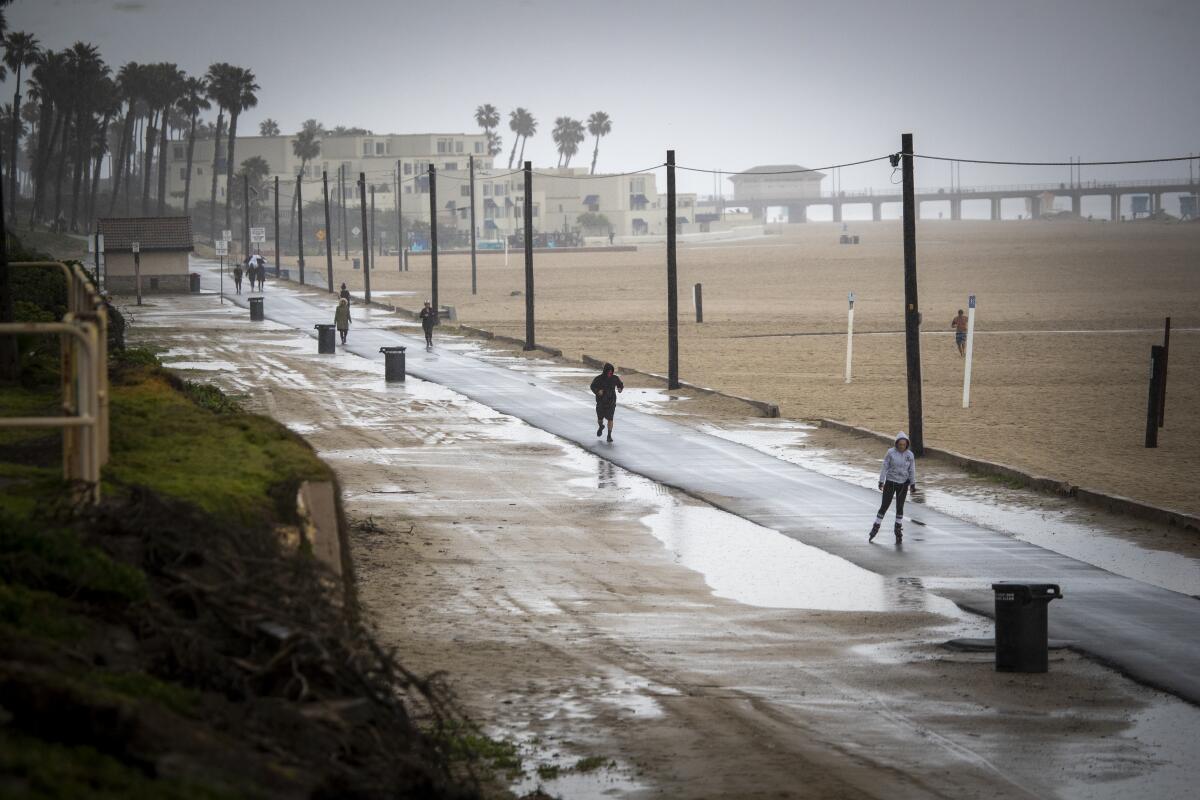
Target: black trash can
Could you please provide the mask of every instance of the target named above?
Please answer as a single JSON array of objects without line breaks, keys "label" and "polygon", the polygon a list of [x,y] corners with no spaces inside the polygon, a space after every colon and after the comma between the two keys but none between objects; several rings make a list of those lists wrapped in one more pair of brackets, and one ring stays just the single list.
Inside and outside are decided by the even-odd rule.
[{"label": "black trash can", "polygon": [[255,321],[262,321],[265,319],[264,308],[264,298],[260,297],[253,297],[249,299],[250,320]]},{"label": "black trash can", "polygon": [[318,354],[334,354],[336,351],[335,338],[335,326],[332,324],[317,324],[313,327],[318,331]]},{"label": "black trash can", "polygon": [[361,262],[359,258],[352,258],[352,269],[357,270],[361,268]]},{"label": "black trash can", "polygon": [[201,289],[201,274],[193,272],[189,276],[189,287],[190,293],[200,293]]},{"label": "black trash can", "polygon": [[995,595],[995,669],[1004,672],[1043,673],[1048,671],[1048,602],[1063,597],[1059,585],[1005,581],[991,584]]},{"label": "black trash can", "polygon": [[406,380],[405,346],[389,346],[380,348],[380,352],[385,355],[385,382],[402,382]]}]

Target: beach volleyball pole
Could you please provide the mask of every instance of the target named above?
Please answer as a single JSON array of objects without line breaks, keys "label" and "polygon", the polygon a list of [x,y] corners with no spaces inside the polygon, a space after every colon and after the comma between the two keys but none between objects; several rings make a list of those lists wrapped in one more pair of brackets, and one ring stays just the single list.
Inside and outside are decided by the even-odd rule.
[{"label": "beach volleyball pole", "polygon": [[846,348],[845,383],[851,383],[852,367],[852,344],[854,313],[854,293],[850,292],[848,296],[848,324]]}]

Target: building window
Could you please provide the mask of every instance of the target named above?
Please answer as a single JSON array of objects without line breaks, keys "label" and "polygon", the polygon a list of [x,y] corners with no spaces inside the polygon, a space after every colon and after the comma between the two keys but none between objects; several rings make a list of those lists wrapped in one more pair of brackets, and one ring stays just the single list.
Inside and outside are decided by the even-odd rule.
[{"label": "building window", "polygon": [[474,152],[477,154],[483,154],[483,143],[478,141],[474,142]]},{"label": "building window", "polygon": [[483,186],[483,197],[490,197],[492,193],[491,190],[492,189],[491,184],[486,184],[486,182]]},{"label": "building window", "polygon": [[375,155],[385,155],[385,142],[375,142]]},{"label": "building window", "polygon": [[365,156],[371,155],[373,151],[373,143],[369,141],[364,141],[362,150],[362,154]]},{"label": "building window", "polygon": [[406,161],[403,165],[403,175],[410,175],[412,172],[412,164]]},{"label": "building window", "polygon": [[494,191],[495,196],[505,196],[507,193],[507,185],[503,183],[495,184]]},{"label": "building window", "polygon": [[470,197],[470,187],[467,183],[460,186],[460,197]]},{"label": "building window", "polygon": [[196,173],[199,177],[199,175],[203,175],[203,168],[201,167],[197,167],[196,169]]},{"label": "building window", "polygon": [[540,204],[533,204],[532,215],[535,219],[539,217],[540,209]]},{"label": "building window", "polygon": [[181,145],[176,145],[173,147],[174,159],[179,160],[184,159],[184,147]]},{"label": "building window", "polygon": [[442,168],[446,171],[452,172],[457,171],[457,162],[445,162]]},{"label": "building window", "polygon": [[437,142],[437,151],[439,154],[446,153],[448,144],[447,140],[443,139],[439,139]]},{"label": "building window", "polygon": [[455,141],[455,153],[463,153],[463,141]]},{"label": "building window", "polygon": [[411,194],[412,192],[412,186],[407,184],[404,188],[404,193],[407,194]]},{"label": "building window", "polygon": [[185,180],[187,176],[187,171],[185,167],[179,167],[179,180]]}]

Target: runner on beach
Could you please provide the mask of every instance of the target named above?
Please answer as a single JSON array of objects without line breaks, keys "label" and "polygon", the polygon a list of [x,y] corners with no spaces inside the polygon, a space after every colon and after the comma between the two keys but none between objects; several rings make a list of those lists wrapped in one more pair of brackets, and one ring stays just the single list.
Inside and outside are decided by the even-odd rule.
[{"label": "runner on beach", "polygon": [[968,318],[964,313],[962,309],[958,309],[958,314],[951,323],[951,327],[955,330],[955,340],[960,356],[965,357],[965,353],[968,322]]},{"label": "runner on beach", "polygon": [[617,397],[617,393],[623,392],[623,383],[619,377],[615,375],[615,367],[610,363],[605,363],[601,374],[595,377],[591,383],[590,387],[596,398],[596,413],[598,425],[596,436],[603,435],[606,420],[608,431],[607,442],[613,442],[612,434]]},{"label": "runner on beach", "polygon": [[233,276],[235,284],[235,289],[237,294],[241,294],[243,271],[241,263],[236,262],[233,271]]},{"label": "runner on beach", "polygon": [[347,303],[351,303],[352,297],[345,283],[343,282],[340,288],[339,297],[347,301]]},{"label": "runner on beach", "polygon": [[882,522],[894,496],[896,500],[896,506],[894,532],[896,543],[902,542],[903,536],[903,512],[905,500],[910,489],[915,490],[915,458],[910,449],[910,442],[905,432],[901,431],[897,434],[893,447],[888,450],[884,458],[878,484],[879,489],[883,494],[882,502],[868,537],[869,542],[873,541],[880,529]]}]

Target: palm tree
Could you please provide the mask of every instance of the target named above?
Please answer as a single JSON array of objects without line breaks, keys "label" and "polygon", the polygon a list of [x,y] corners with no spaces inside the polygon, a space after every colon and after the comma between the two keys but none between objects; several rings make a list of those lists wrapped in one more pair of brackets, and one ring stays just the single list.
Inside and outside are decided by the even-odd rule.
[{"label": "palm tree", "polygon": [[203,110],[207,110],[212,107],[206,96],[207,86],[203,78],[188,77],[183,84],[181,94],[176,103],[177,108],[188,120],[188,133],[186,155],[186,166],[183,205],[183,215],[188,215],[190,204],[190,186],[192,175],[194,148],[197,135],[197,125],[199,113]]},{"label": "palm tree", "polygon": [[19,141],[22,77],[22,68],[36,65],[40,51],[37,40],[30,34],[22,32],[14,32],[6,37],[4,41],[5,52],[3,61],[6,67],[15,73],[15,86],[10,141],[10,165],[8,193],[10,217],[15,217],[15,203],[17,192],[17,168],[19,160]]},{"label": "palm tree", "polygon": [[489,156],[494,157],[502,153],[503,143],[502,137],[494,131],[489,131],[486,133],[487,145],[487,151]]},{"label": "palm tree", "polygon": [[257,105],[256,91],[260,88],[252,71],[231,65],[229,70],[222,71],[221,80],[214,86],[220,105],[229,112],[229,127],[226,162],[226,179],[225,228],[229,230],[231,223],[231,200],[228,188],[232,183],[235,152],[237,121],[241,112]]},{"label": "palm tree", "polygon": [[259,135],[263,137],[275,137],[280,135],[280,128],[277,122],[273,118],[268,118],[259,123]]},{"label": "palm tree", "polygon": [[305,173],[308,161],[319,157],[321,150],[321,137],[326,133],[320,122],[315,119],[307,119],[303,124],[292,143],[293,152],[296,157],[301,159],[301,174]]},{"label": "palm tree", "polygon": [[62,143],[55,175],[56,183],[54,219],[64,218],[62,202],[66,176],[66,167],[71,152],[70,137],[74,133],[75,145],[73,196],[77,198],[82,179],[83,163],[90,139],[89,127],[92,121],[92,94],[98,81],[106,75],[108,71],[95,46],[82,42],[77,42],[65,52],[68,80],[63,99],[66,106],[66,117],[62,131]]},{"label": "palm tree", "polygon": [[587,128],[588,132],[595,137],[595,144],[591,166],[590,174],[595,174],[596,165],[598,154],[598,147],[600,138],[607,135],[611,132],[612,124],[609,116],[606,112],[598,111],[590,115],[587,122]]},{"label": "palm tree", "polygon": [[517,145],[521,138],[521,130],[523,119],[529,113],[523,108],[519,107],[509,113],[509,128],[514,133],[513,146],[508,163],[508,168],[512,169],[514,159],[516,155]]},{"label": "palm tree", "polygon": [[31,226],[40,219],[46,192],[45,184],[53,149],[53,142],[57,139],[63,116],[61,106],[63,92],[67,82],[65,53],[46,51],[39,55],[38,62],[33,69],[30,84],[30,95],[39,105],[38,135],[31,165],[33,173],[33,200],[30,213]]},{"label": "palm tree", "polygon": [[183,93],[186,76],[175,64],[160,64],[159,69],[159,80],[155,99],[160,103],[159,126],[159,143],[157,208],[156,213],[160,216],[164,215],[166,202],[167,151],[168,137],[168,122],[170,111]]},{"label": "palm tree", "polygon": [[[126,109],[117,150],[118,155],[113,165],[112,194],[108,211],[109,215],[113,215],[122,180],[129,181],[130,139],[133,132],[133,125],[139,99],[143,91],[144,76],[145,72],[143,66],[135,62],[127,62],[118,72],[116,81],[119,97],[125,103]],[[126,192],[128,196],[128,186]]]},{"label": "palm tree", "polygon": [[112,120],[120,111],[121,99],[115,81],[106,77],[98,88],[95,97],[96,111],[103,117],[95,137],[91,154],[93,160],[89,191],[85,195],[87,199],[84,211],[86,220],[96,220],[96,199],[104,156],[108,152],[109,140],[109,127]]},{"label": "palm tree", "polygon": [[521,147],[518,162],[523,162],[524,147],[529,137],[536,134],[538,125],[537,121],[532,114],[523,109],[518,109],[521,110],[520,125],[518,133],[521,140]]},{"label": "palm tree", "polygon": [[552,136],[559,153],[559,167],[569,167],[570,158],[578,152],[578,144],[584,140],[583,125],[580,121],[564,116],[556,118]]},{"label": "palm tree", "polygon": [[218,109],[214,139],[209,221],[209,228],[212,239],[216,239],[215,217],[217,201],[218,174],[221,151],[221,138],[223,130],[225,109],[224,100],[229,93],[229,85],[232,80],[232,73],[236,68],[224,61],[210,66],[206,74],[208,98],[217,105]]},{"label": "palm tree", "polygon": [[490,144],[492,131],[499,124],[501,117],[499,112],[491,103],[479,105],[475,110],[474,118],[477,125],[482,128]]}]

